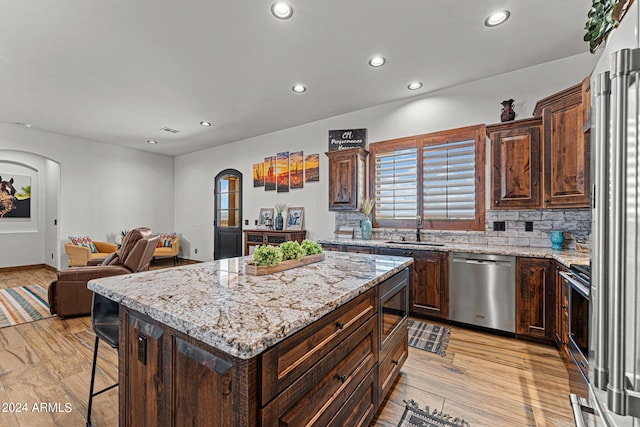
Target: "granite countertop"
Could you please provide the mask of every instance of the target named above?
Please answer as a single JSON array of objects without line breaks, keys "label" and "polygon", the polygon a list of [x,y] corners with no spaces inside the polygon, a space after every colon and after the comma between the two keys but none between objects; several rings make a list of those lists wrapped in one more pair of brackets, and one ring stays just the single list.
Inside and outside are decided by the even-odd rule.
[{"label": "granite countertop", "polygon": [[318,243],[333,244],[341,244],[405,249],[450,252],[481,253],[503,255],[509,255],[526,257],[547,258],[553,259],[568,267],[571,264],[576,264],[589,265],[589,253],[578,252],[574,250],[554,250],[550,248],[529,247],[498,245],[480,245],[449,243],[444,243],[443,246],[431,246],[423,244],[428,242],[423,242],[414,244],[408,243],[389,243],[385,240],[332,239],[334,240],[319,240]]},{"label": "granite countertop", "polygon": [[253,276],[245,274],[244,267],[251,257],[235,258],[122,276],[117,276],[89,281],[88,288],[133,310],[143,313],[160,322],[238,358],[250,359],[408,266],[413,262],[412,258],[335,252],[327,252],[324,261],[266,276]]}]

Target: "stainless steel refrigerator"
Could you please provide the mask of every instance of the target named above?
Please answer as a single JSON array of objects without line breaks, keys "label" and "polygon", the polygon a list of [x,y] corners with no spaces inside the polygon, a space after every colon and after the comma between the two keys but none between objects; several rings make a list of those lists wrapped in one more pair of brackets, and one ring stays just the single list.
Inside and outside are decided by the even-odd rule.
[{"label": "stainless steel refrigerator", "polygon": [[[628,427],[640,427],[640,301],[639,264],[640,229],[638,225],[640,205],[639,157],[640,149],[640,49],[624,49],[613,54],[611,70],[592,77],[591,144],[592,172],[592,189],[591,282],[589,325],[589,396],[571,396],[576,424]],[[585,415],[581,410],[589,411],[589,406],[594,415]]]}]

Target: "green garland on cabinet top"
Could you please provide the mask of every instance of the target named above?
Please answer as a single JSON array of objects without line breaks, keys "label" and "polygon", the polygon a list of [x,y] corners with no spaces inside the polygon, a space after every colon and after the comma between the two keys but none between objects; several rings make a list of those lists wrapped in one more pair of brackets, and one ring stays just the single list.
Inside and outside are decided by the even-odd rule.
[{"label": "green garland on cabinet top", "polygon": [[600,44],[605,41],[608,35],[613,29],[617,27],[624,16],[626,12],[633,2],[633,0],[593,0],[592,5],[588,13],[588,20],[585,25],[587,32],[584,37],[584,41],[589,43],[590,52],[593,54]]}]

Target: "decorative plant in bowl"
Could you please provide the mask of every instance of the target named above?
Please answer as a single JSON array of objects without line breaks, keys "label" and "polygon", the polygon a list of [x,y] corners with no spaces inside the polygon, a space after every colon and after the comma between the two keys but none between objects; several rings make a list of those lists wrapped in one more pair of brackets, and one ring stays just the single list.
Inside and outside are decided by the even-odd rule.
[{"label": "decorative plant in bowl", "polygon": [[270,274],[306,265],[324,260],[325,256],[320,245],[318,243],[308,240],[304,240],[301,245],[297,241],[289,242],[284,242],[279,246],[275,246],[263,245],[256,247],[253,258],[245,267],[245,273],[253,275],[263,275]]},{"label": "decorative plant in bowl", "polygon": [[286,204],[282,203],[277,203],[276,202],[275,207],[277,214],[274,222],[274,226],[276,230],[282,230],[284,226],[284,223],[283,212],[286,207]]},{"label": "decorative plant in bowl", "polygon": [[372,236],[372,224],[370,218],[373,208],[375,205],[375,199],[368,197],[363,200],[361,210],[364,214],[364,218],[361,222],[361,235],[363,240],[371,240]]}]

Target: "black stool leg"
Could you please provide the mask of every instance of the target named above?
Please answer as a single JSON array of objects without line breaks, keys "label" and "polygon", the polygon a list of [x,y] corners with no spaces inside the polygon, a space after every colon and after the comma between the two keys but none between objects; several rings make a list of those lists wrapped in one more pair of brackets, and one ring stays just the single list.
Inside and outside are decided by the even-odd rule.
[{"label": "black stool leg", "polygon": [[92,372],[90,386],[90,392],[88,404],[87,416],[87,420],[86,427],[92,427],[91,419],[92,403],[94,395],[93,390],[94,392],[95,373],[96,375],[97,359],[99,342],[99,338],[96,335],[95,343],[93,359],[92,368]]}]

